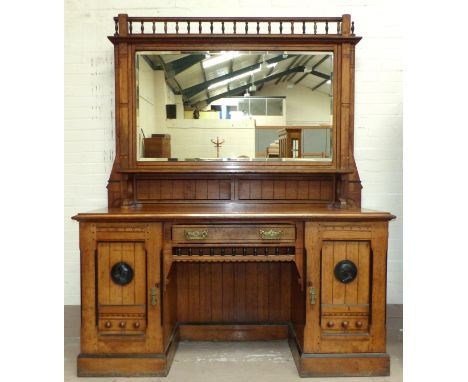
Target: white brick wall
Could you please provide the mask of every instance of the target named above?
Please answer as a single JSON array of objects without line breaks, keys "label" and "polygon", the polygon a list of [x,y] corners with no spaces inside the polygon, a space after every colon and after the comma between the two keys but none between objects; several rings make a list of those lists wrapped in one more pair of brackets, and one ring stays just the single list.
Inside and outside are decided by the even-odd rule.
[{"label": "white brick wall", "polygon": [[114,34],[113,16],[122,13],[138,16],[336,16],[349,12],[355,22],[356,34],[364,36],[356,51],[356,119],[355,154],[363,185],[363,207],[393,212],[398,218],[390,224],[388,283],[388,303],[402,303],[402,81],[402,32],[399,7],[389,0],[298,0],[259,0],[255,1],[237,0],[216,3],[210,0],[168,0],[160,1],[138,0],[65,0],[65,7],[65,229],[65,304],[80,304],[79,269],[78,224],[70,219],[75,213],[106,207],[106,186],[114,154],[114,111],[113,48],[106,36]]}]

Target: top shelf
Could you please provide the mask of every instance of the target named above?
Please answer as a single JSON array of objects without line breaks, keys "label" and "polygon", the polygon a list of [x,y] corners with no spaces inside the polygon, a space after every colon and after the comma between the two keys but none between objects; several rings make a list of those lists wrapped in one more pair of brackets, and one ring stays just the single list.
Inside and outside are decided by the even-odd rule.
[{"label": "top shelf", "polygon": [[280,167],[276,167],[269,163],[269,166],[242,166],[242,162],[236,165],[232,164],[223,166],[200,166],[200,164],[211,164],[219,162],[196,162],[188,163],[183,166],[172,166],[167,162],[158,162],[158,167],[156,168],[153,166],[133,168],[123,169],[117,171],[124,174],[141,174],[164,173],[203,173],[228,174],[271,173],[304,174],[304,173],[315,174],[349,174],[353,173],[353,169],[341,169],[325,167],[300,166],[299,162],[294,168]]},{"label": "top shelf", "polygon": [[206,219],[210,221],[214,219],[228,220],[251,219],[259,220],[284,219],[316,220],[325,221],[354,221],[393,220],[395,216],[387,212],[381,212],[358,208],[335,208],[310,204],[290,204],[286,205],[276,204],[247,204],[239,203],[201,204],[178,204],[176,209],[174,204],[144,205],[139,205],[126,208],[107,208],[91,212],[78,214],[72,218],[79,221],[159,221],[179,219],[189,220],[194,219],[201,220]]}]

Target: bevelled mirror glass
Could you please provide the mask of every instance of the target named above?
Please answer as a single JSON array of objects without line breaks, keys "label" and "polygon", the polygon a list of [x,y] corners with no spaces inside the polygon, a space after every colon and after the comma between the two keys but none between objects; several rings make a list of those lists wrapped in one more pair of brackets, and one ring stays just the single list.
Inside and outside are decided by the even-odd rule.
[{"label": "bevelled mirror glass", "polygon": [[137,157],[139,161],[216,161],[229,160],[252,161],[332,161],[333,147],[333,52],[207,51],[188,52],[166,51],[146,51],[136,53],[136,87]]}]

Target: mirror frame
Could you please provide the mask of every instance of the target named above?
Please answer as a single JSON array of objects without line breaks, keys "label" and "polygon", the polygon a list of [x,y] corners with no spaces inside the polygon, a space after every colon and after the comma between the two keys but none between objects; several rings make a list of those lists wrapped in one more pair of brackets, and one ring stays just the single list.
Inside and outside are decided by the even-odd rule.
[{"label": "mirror frame", "polygon": [[[226,173],[258,172],[263,173],[308,173],[319,172],[349,174],[355,173],[358,177],[353,153],[354,121],[354,61],[355,45],[362,39],[354,35],[354,28],[350,15],[328,18],[172,18],[130,17],[125,14],[120,14],[114,18],[116,34],[107,38],[114,44],[115,67],[116,147],[116,154],[110,181],[121,177],[116,174],[133,174],[150,172],[177,173],[197,172]],[[334,55],[334,75],[333,90],[334,94],[333,133],[333,157],[331,162],[309,161],[221,161],[199,162],[180,161],[176,162],[146,161],[138,161],[136,157],[136,51],[170,51],[187,50],[191,51],[208,50],[292,51],[331,51]],[[305,22],[317,24],[326,22],[327,34],[283,33],[283,24],[301,23],[305,26]],[[257,34],[250,33],[224,34],[224,24],[231,22],[257,25]],[[179,23],[211,23],[210,33],[179,33]],[[222,23],[223,34],[213,34],[213,23]],[[338,30],[336,34],[328,33],[328,23],[338,23]],[[270,34],[270,24],[279,23],[281,33]],[[259,23],[268,23],[268,34],[259,34]],[[164,23],[164,33],[155,33],[155,25]],[[167,33],[167,24],[175,25],[176,33]],[[153,33],[144,31],[144,24],[153,27]],[[138,25],[138,32],[134,32],[134,24]]]},{"label": "mirror frame", "polygon": [[[205,167],[207,163],[222,163],[232,165],[241,163],[247,165],[244,167],[267,166],[273,166],[278,165],[284,167],[288,167],[287,162],[291,167],[291,163],[295,165],[302,163],[308,164],[312,162],[314,166],[332,168],[336,167],[335,159],[337,154],[336,149],[336,143],[337,119],[340,112],[337,108],[337,104],[335,101],[335,93],[337,90],[337,81],[333,80],[333,96],[334,100],[333,105],[332,142],[332,161],[308,161],[304,160],[298,161],[291,160],[282,162],[273,160],[272,161],[254,160],[250,161],[240,160],[230,160],[218,161],[214,159],[208,162],[198,161],[181,161],[173,162],[144,160],[146,161],[139,161],[137,157],[137,142],[136,138],[137,134],[136,129],[137,124],[136,119],[136,106],[137,102],[136,97],[136,64],[134,64],[131,76],[131,84],[133,95],[132,100],[134,113],[129,130],[129,143],[134,152],[131,157],[135,157],[136,167],[149,168],[155,166],[159,166],[159,163],[163,163],[170,164],[170,166],[181,163],[188,165],[195,163]],[[338,69],[335,58],[338,50],[336,46],[328,45],[324,45],[313,51],[320,52],[329,52],[333,53],[333,78],[337,78],[335,74]],[[267,51],[271,52],[278,51],[287,51],[292,53],[296,51],[304,52],[301,46],[295,46],[292,50],[290,46],[270,46],[267,48],[263,45],[259,51]],[[131,46],[130,54],[136,61],[136,56],[137,52],[150,52],[154,51],[146,47]],[[225,45],[210,45],[209,51],[218,51],[225,50]],[[199,51],[207,51],[206,47],[201,48],[197,46],[189,45],[190,49],[194,52]],[[255,46],[251,49],[246,49],[242,46],[243,49],[231,49],[237,51],[256,51]],[[178,50],[190,50],[184,45],[177,45]],[[311,51],[310,46],[307,46],[307,51]],[[162,51],[165,49],[158,49]],[[184,165],[177,165],[181,167]]]}]

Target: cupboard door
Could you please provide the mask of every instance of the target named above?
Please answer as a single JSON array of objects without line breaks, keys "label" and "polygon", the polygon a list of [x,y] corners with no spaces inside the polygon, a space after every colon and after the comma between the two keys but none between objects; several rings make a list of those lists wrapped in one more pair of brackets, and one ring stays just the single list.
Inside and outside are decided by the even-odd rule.
[{"label": "cupboard door", "polygon": [[131,335],[144,334],[146,329],[146,284],[147,272],[146,268],[147,256],[144,242],[113,242],[106,241],[97,243],[97,268],[98,276],[97,280],[98,302],[98,332],[102,335]]},{"label": "cupboard door", "polygon": [[[113,223],[100,223],[96,224],[84,223],[82,229],[87,232],[86,242],[94,251],[82,249],[82,291],[83,295],[82,306],[82,353],[162,353],[161,314],[160,261],[162,242],[162,225],[158,223],[145,224]],[[89,277],[93,272],[95,277]],[[91,242],[89,236],[93,237]]]},{"label": "cupboard door", "polygon": [[356,223],[307,223],[305,237],[307,253],[307,284],[306,323],[304,345],[305,352],[317,353],[385,352],[385,298],[387,231],[387,223]]}]

